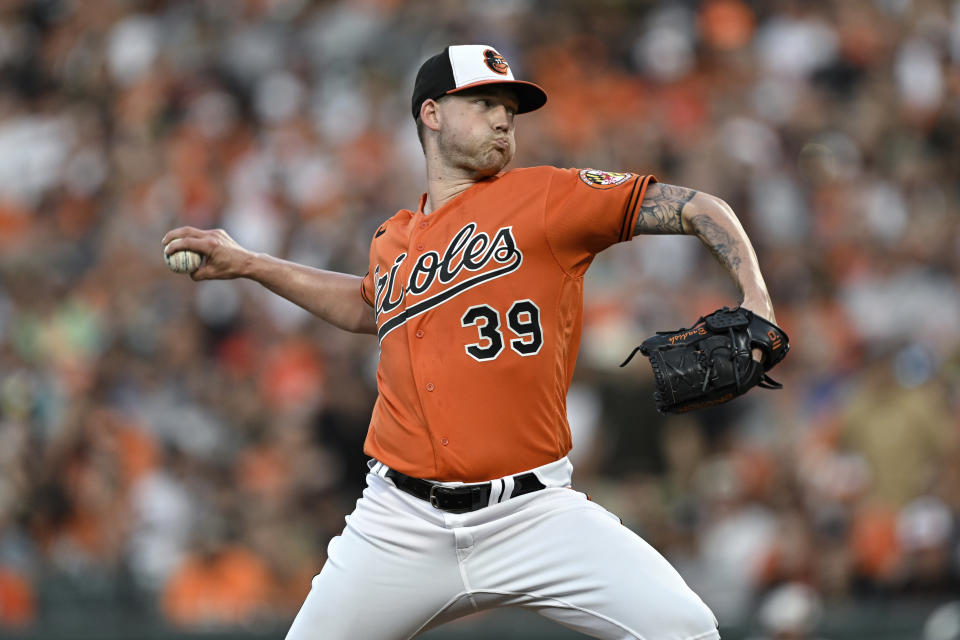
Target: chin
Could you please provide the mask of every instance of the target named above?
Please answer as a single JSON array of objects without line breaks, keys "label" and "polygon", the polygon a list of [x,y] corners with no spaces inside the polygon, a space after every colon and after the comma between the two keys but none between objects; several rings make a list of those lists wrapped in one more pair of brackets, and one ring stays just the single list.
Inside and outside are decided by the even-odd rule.
[{"label": "chin", "polygon": [[501,171],[512,159],[512,155],[493,154],[489,157],[487,162],[478,162],[474,169],[477,179],[484,179],[495,175]]}]

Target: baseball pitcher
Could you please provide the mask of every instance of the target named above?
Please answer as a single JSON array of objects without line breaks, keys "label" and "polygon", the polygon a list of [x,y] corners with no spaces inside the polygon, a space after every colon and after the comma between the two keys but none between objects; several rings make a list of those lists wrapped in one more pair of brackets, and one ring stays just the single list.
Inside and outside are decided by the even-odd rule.
[{"label": "baseball pitcher", "polygon": [[288,640],[404,640],[474,611],[518,605],[593,637],[609,639],[700,640],[719,638],[714,615],[662,556],[605,509],[571,487],[570,435],[564,403],[576,360],[582,321],[584,275],[596,253],[639,234],[688,234],[697,236],[728,271],[744,295],[741,306],[713,323],[715,341],[677,353],[685,369],[673,383],[689,386],[693,375],[702,395],[711,393],[724,363],[740,394],[766,379],[762,362],[783,357],[785,335],[778,348],[748,333],[756,319],[775,329],[772,305],[750,242],[730,207],[715,196],[657,182],[653,176],[627,172],[539,167],[504,170],[514,155],[516,116],[542,107],[548,98],[540,86],[515,79],[509,62],[490,45],[451,46],[424,62],[416,78],[411,107],[426,158],[427,188],[415,208],[400,210],[377,229],[370,243],[369,271],[362,277],[314,269],[245,250],[221,230],[175,229],[163,239],[166,254],[189,249],[205,256],[193,279],[248,277],[344,330],[373,334],[379,342],[378,391],[364,450],[370,457],[366,488],[342,533],[330,542],[327,560],[288,632]]}]

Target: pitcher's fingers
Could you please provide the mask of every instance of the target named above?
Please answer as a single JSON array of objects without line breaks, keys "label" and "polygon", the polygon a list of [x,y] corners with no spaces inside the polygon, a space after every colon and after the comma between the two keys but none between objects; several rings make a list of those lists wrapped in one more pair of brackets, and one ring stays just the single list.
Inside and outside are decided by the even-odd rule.
[{"label": "pitcher's fingers", "polygon": [[191,226],[182,226],[169,231],[165,234],[161,242],[164,247],[172,241],[179,238],[190,237],[202,237],[205,233],[204,231]]},{"label": "pitcher's fingers", "polygon": [[164,244],[164,254],[168,256],[178,251],[185,250],[191,250],[196,251],[196,249],[191,246],[195,241],[189,238],[183,237],[175,238]]},{"label": "pitcher's fingers", "polygon": [[204,256],[208,256],[213,249],[215,243],[208,237],[184,237],[171,240],[164,248],[164,254],[169,255],[177,251],[188,250],[202,254]]}]

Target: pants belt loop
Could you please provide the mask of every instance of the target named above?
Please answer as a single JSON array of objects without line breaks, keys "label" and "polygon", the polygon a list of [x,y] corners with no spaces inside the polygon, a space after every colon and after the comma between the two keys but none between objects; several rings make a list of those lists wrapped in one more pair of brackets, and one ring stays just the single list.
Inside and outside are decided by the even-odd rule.
[{"label": "pants belt loop", "polygon": [[491,490],[487,506],[491,506],[498,503],[502,494],[504,484],[501,478],[491,482]]},{"label": "pants belt loop", "polygon": [[515,483],[512,475],[507,477],[503,478],[504,483],[504,487],[498,501],[502,502],[510,498],[513,492]]}]

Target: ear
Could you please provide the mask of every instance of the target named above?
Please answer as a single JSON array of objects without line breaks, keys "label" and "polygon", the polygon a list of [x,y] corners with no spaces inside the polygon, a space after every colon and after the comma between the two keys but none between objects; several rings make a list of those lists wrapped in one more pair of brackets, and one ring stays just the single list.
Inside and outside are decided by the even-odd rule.
[{"label": "ear", "polygon": [[426,127],[433,131],[438,131],[440,127],[440,122],[439,105],[437,101],[432,99],[427,99],[421,104],[420,116],[421,120]]}]

